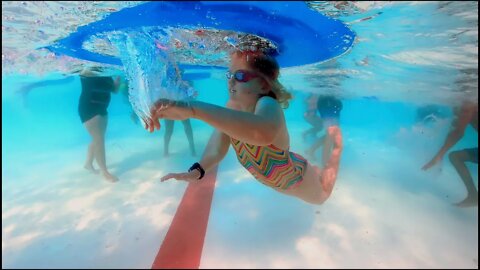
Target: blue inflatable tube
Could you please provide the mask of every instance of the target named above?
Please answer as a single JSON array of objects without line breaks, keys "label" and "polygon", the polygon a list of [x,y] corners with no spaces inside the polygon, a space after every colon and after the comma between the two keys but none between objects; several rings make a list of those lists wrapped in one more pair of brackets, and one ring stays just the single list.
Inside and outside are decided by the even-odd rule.
[{"label": "blue inflatable tube", "polygon": [[193,73],[194,72],[190,73],[186,73],[182,74],[182,79],[185,80],[190,81],[204,79],[210,78],[210,73],[208,72],[197,72]]},{"label": "blue inflatable tube", "polygon": [[[340,21],[325,16],[311,9],[303,2],[242,2],[226,2],[222,1],[200,2],[189,1],[189,2],[164,1],[160,2],[150,2],[130,8],[126,8],[111,14],[103,19],[78,28],[78,30],[67,37],[46,48],[57,54],[62,54],[81,59],[108,64],[123,65],[118,58],[89,51],[82,48],[82,44],[92,36],[99,33],[145,26],[174,27],[194,29],[200,27],[234,31],[254,34],[270,40],[277,45],[278,51],[277,59],[281,67],[296,66],[321,62],[341,55],[350,49],[355,39],[355,33]],[[199,67],[190,65],[181,65],[182,68]]]}]

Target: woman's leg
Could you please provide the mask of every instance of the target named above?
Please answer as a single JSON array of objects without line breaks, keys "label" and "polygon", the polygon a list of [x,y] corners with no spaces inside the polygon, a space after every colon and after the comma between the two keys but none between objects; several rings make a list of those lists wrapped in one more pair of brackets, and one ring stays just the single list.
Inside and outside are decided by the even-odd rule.
[{"label": "woman's leg", "polygon": [[328,140],[332,142],[333,150],[332,148],[331,153],[325,154],[329,159],[324,161],[325,165],[322,171],[320,180],[324,191],[328,197],[331,193],[335,184],[338,172],[339,167],[339,163],[343,147],[341,129],[337,126],[332,126],[327,129],[327,134]]},{"label": "woman's leg", "polygon": [[166,126],[164,138],[164,155],[165,157],[169,156],[169,145],[173,131],[174,125],[174,121],[172,120],[165,119],[165,126]]},{"label": "woman's leg", "polygon": [[332,153],[333,142],[333,138],[328,134],[326,134],[323,142],[322,161],[322,166],[325,167],[326,167],[327,163],[330,158],[330,156]]},{"label": "woman's leg", "polygon": [[93,140],[89,145],[87,153],[87,158],[85,163],[84,168],[96,174],[99,172],[93,167],[94,155],[94,147]]},{"label": "woman's leg", "polygon": [[109,172],[106,166],[105,149],[105,133],[107,125],[107,120],[108,122],[107,116],[96,115],[96,116],[92,118],[85,122],[86,127],[93,139],[93,150],[94,156],[101,171],[104,178],[108,181],[113,182],[118,181],[118,178],[111,174]]},{"label": "woman's leg", "polygon": [[455,204],[460,207],[469,207],[478,205],[478,192],[476,188],[472,177],[468,169],[465,164],[465,162],[475,162],[476,158],[470,154],[468,150],[462,150],[458,151],[452,151],[449,155],[449,159],[452,164],[456,170],[463,182],[467,190],[467,197],[460,202]]},{"label": "woman's leg", "polygon": [[184,126],[184,130],[186,135],[189,142],[190,149],[192,156],[196,156],[196,154],[194,142],[193,133],[190,120],[188,119],[184,120],[182,122]]},{"label": "woman's leg", "polygon": [[283,193],[297,197],[309,203],[316,204],[322,204],[328,199],[331,194],[336,181],[336,179],[339,167],[339,163],[342,150],[342,137],[340,129],[338,126],[332,126],[327,129],[327,136],[330,136],[333,145],[333,149],[329,155],[329,158],[323,170],[316,166],[308,163],[302,182],[297,186],[293,188],[285,190],[277,190]]}]

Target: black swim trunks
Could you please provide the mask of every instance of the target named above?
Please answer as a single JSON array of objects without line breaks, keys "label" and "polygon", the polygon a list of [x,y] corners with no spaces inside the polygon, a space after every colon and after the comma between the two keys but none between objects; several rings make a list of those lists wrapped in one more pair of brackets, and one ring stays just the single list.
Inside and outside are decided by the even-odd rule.
[{"label": "black swim trunks", "polygon": [[472,148],[464,149],[464,151],[465,151],[469,154],[472,159],[472,161],[471,162],[479,164],[478,163],[478,147],[476,148]]},{"label": "black swim trunks", "polygon": [[114,89],[114,80],[110,77],[90,77],[80,76],[81,80],[82,90],[79,101],[78,110],[81,121],[84,123],[92,118],[97,115],[101,115],[103,116],[107,115],[107,108],[110,102],[111,97],[111,93]]}]

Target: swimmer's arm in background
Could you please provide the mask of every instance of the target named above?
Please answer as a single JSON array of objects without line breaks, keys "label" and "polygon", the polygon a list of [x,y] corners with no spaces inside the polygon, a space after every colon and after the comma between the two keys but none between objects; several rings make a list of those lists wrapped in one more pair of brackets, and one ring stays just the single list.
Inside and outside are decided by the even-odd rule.
[{"label": "swimmer's arm in background", "polygon": [[27,94],[32,90],[35,88],[49,86],[66,84],[70,83],[74,80],[74,76],[68,76],[66,77],[61,79],[49,80],[40,81],[28,84],[23,85],[18,91],[17,89],[17,93],[26,95]]}]

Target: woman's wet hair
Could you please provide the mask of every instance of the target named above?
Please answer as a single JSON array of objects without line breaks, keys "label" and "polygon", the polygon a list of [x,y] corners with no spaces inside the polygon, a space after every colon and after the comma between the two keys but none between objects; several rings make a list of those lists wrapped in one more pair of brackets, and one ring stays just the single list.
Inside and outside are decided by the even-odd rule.
[{"label": "woman's wet hair", "polygon": [[293,97],[278,80],[279,74],[279,67],[278,63],[274,57],[265,54],[261,52],[249,51],[237,51],[232,54],[242,57],[246,58],[247,63],[249,64],[252,69],[266,76],[269,80],[268,82],[271,86],[271,91],[263,96],[269,96],[276,99],[284,109],[288,107],[289,103],[288,101]]}]

